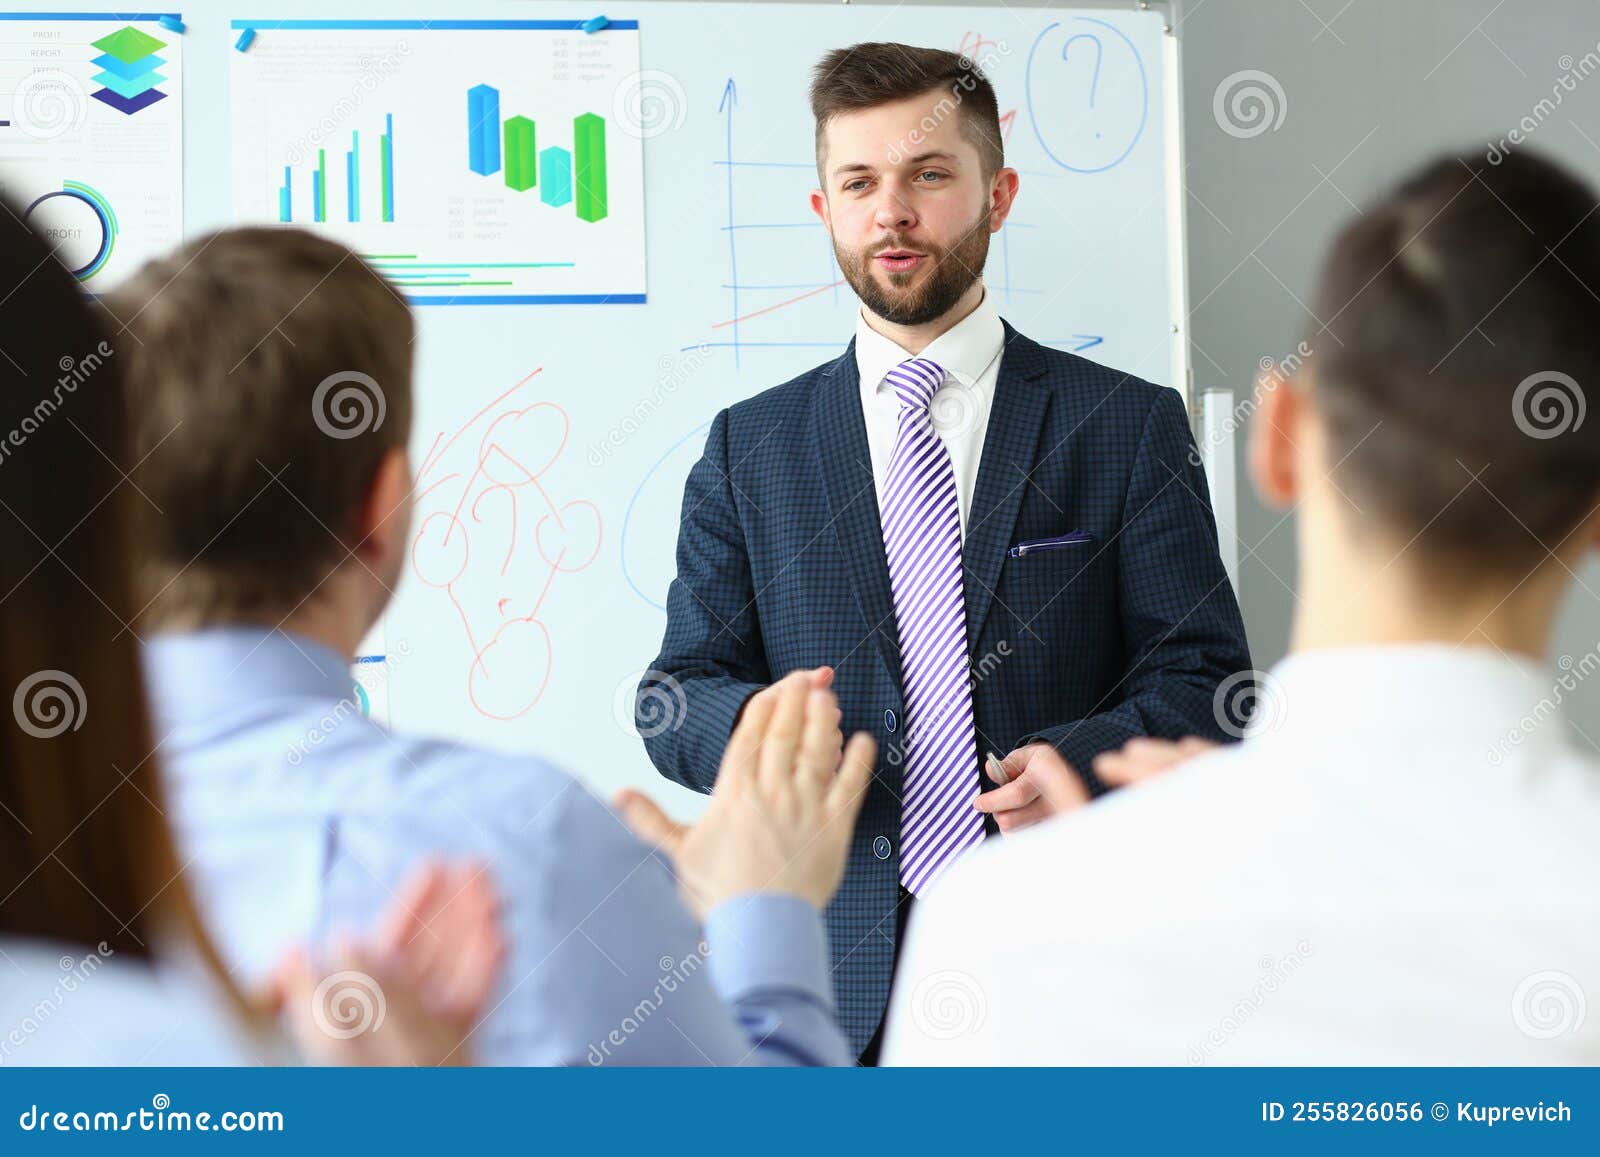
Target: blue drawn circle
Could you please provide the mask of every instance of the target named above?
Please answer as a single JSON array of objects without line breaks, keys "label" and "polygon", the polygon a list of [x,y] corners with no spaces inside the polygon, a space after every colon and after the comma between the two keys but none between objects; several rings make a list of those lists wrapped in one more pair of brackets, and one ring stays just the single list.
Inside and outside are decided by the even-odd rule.
[{"label": "blue drawn circle", "polygon": [[652,464],[630,498],[624,514],[619,536],[621,564],[624,580],[632,591],[647,603],[664,612],[667,607],[644,592],[629,573],[627,557],[628,525],[640,496],[656,472],[670,456],[691,439],[704,433],[712,423],[710,419],[690,431],[676,442]]},{"label": "blue drawn circle", "polygon": [[1056,155],[1045,140],[1034,111],[1032,82],[1033,62],[1040,45],[1049,33],[1060,26],[1060,22],[1052,23],[1043,29],[1030,49],[1025,70],[1025,95],[1030,123],[1041,147],[1049,158],[1060,167],[1072,172],[1088,174],[1106,171],[1125,160],[1141,138],[1148,121],[1148,77],[1139,51],[1125,33],[1106,21],[1087,17],[1075,17],[1076,21],[1099,25],[1111,31],[1126,44],[1139,71],[1141,107],[1139,124],[1127,146],[1121,153],[1107,163],[1092,167],[1084,167],[1072,164]]}]

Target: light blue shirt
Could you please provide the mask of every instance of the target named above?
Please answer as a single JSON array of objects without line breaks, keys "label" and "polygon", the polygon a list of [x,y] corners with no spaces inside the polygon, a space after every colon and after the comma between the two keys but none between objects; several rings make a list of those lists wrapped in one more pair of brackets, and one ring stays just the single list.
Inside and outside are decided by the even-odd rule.
[{"label": "light blue shirt", "polygon": [[0,1067],[114,1066],[119,1067],[252,1065],[286,1058],[263,1042],[252,1042],[198,962],[153,964],[120,956],[106,945],[86,946],[0,935]]},{"label": "light blue shirt", "polygon": [[469,1043],[476,1061],[487,1064],[848,1064],[853,1062],[835,1019],[820,913],[798,897],[756,893],[722,904],[701,929],[680,902],[669,868],[576,780],[536,758],[396,735],[360,714],[345,660],[308,638],[254,628],[221,628],[156,637],[143,653],[174,824],[208,928],[240,981],[264,978],[288,946],[370,927],[400,882],[423,856],[473,857],[488,864],[501,898],[509,950],[499,990]]}]

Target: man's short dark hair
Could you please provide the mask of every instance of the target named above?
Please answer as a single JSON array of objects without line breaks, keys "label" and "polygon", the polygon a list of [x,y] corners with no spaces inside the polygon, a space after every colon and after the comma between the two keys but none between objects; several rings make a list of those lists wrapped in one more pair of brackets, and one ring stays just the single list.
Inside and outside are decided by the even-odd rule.
[{"label": "man's short dark hair", "polygon": [[[988,178],[1005,164],[997,100],[993,87],[974,60],[952,52],[889,42],[868,42],[830,51],[815,66],[810,96],[815,123],[816,160],[821,170],[827,122],[835,116],[938,91],[944,92],[931,116],[957,114],[962,134],[978,148],[983,176]],[[906,153],[916,152],[908,142]]]},{"label": "man's short dark hair", "polygon": [[145,499],[139,563],[149,605],[143,619],[157,628],[280,619],[306,601],[358,545],[361,508],[385,454],[405,446],[410,428],[413,321],[406,303],[374,269],[344,245],[302,229],[243,227],[203,237],[144,267],[105,300],[127,330],[115,343],[127,387],[138,468],[132,477]]},{"label": "man's short dark hair", "polygon": [[1419,170],[1343,230],[1328,256],[1317,291],[1312,382],[1330,437],[1335,482],[1362,508],[1376,514],[1439,577],[1523,577],[1563,543],[1600,502],[1600,416],[1585,420],[1586,392],[1600,385],[1600,219],[1594,190],[1552,161],[1519,151],[1498,164],[1467,155],[1438,159]]}]

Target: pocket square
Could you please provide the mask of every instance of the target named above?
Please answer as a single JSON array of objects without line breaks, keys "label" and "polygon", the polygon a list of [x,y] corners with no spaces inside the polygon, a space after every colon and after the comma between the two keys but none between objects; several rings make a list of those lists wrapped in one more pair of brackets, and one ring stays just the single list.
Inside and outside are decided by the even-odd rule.
[{"label": "pocket square", "polygon": [[1075,531],[1062,535],[1046,538],[1022,541],[1010,548],[1008,552],[1009,557],[1018,558],[1039,551],[1088,543],[1093,541],[1092,535],[1082,531]]}]

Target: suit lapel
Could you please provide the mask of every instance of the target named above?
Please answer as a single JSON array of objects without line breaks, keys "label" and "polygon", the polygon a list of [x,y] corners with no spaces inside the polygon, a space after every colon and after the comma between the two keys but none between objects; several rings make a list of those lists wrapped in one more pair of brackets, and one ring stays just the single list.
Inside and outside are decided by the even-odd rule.
[{"label": "suit lapel", "polygon": [[963,555],[968,644],[975,647],[989,609],[1034,464],[1050,391],[1039,380],[1048,368],[1041,347],[1004,322],[1005,342],[969,516]]},{"label": "suit lapel", "polygon": [[830,520],[868,628],[897,687],[902,681],[898,636],[861,399],[853,339],[844,354],[821,372],[817,380],[813,411],[814,436]]}]

